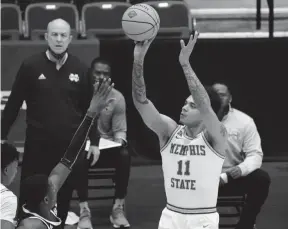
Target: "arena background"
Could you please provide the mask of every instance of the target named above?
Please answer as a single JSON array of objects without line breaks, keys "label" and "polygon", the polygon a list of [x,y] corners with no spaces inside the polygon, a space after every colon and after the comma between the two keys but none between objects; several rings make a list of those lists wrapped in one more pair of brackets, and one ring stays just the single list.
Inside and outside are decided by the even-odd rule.
[{"label": "arena background", "polygon": [[[233,97],[233,106],[245,112],[253,117],[259,130],[262,139],[265,161],[275,161],[268,163],[264,163],[264,168],[268,170],[272,178],[272,185],[270,195],[259,218],[258,228],[287,229],[287,195],[288,189],[287,185],[288,171],[286,162],[288,157],[286,142],[288,121],[288,111],[285,98],[287,97],[287,64],[288,42],[287,36],[288,28],[288,0],[274,0],[275,10],[275,38],[268,39],[268,11],[266,1],[261,0],[263,16],[261,30],[256,31],[256,0],[190,0],[186,2],[191,8],[192,16],[196,15],[197,28],[201,35],[191,59],[192,64],[197,74],[203,83],[209,84],[216,80],[226,80],[231,86]],[[112,74],[117,88],[124,94],[127,104],[128,128],[129,140],[137,153],[159,160],[158,146],[156,136],[144,126],[132,103],[131,96],[131,81],[133,42],[129,40],[75,40],[69,50],[89,65],[94,57],[100,55],[110,60],[112,64]],[[178,63],[179,39],[158,39],[152,45],[145,61],[145,74],[148,96],[161,112],[177,120],[183,103],[189,92],[182,72]],[[153,160],[146,160],[134,155],[127,204],[127,214],[134,228],[156,228],[161,210],[165,203],[165,197],[163,192],[162,173],[160,166]],[[16,74],[22,60],[34,53],[45,50],[47,44],[43,41],[2,41],[1,48],[1,110],[3,110]],[[100,201],[91,203],[93,210],[93,222],[97,228],[109,228],[108,218],[111,202]],[[15,142],[22,152],[25,135],[25,103],[9,136],[9,140]],[[228,33],[235,34],[239,32],[249,32],[250,38],[223,38],[223,34]],[[18,194],[19,175],[11,188]],[[76,201],[71,206],[77,213]],[[221,14],[220,19],[212,17],[216,14]],[[148,187],[145,192],[141,192],[144,187]],[[150,167],[141,166],[145,164]]]}]

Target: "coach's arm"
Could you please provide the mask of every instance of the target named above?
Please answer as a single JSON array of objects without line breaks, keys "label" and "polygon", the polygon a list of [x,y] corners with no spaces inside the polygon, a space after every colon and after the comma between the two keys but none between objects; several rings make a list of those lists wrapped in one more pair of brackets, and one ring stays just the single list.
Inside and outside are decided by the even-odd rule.
[{"label": "coach's arm", "polygon": [[153,40],[141,42],[136,43],[134,50],[134,58],[132,76],[132,95],[134,104],[136,108],[140,114],[144,122],[151,130],[157,134],[160,142],[160,147],[164,146],[164,145],[169,138],[177,127],[177,123],[171,119],[164,115],[160,114],[151,101],[147,99],[146,94],[146,90],[144,78],[143,73],[144,59],[147,52],[152,41]]},{"label": "coach's arm", "polygon": [[28,90],[29,80],[28,76],[30,75],[29,72],[29,68],[25,62],[23,62],[18,72],[15,80],[12,87],[10,96],[9,97],[4,109],[2,113],[1,122],[1,140],[7,140],[8,135],[11,127],[15,121],[17,117],[24,100],[26,99],[26,95]]}]

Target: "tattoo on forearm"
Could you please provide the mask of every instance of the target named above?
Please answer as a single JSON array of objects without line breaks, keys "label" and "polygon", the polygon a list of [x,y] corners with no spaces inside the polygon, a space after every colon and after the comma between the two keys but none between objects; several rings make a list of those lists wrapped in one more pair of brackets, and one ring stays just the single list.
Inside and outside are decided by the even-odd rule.
[{"label": "tattoo on forearm", "polygon": [[204,87],[197,77],[195,73],[189,64],[184,64],[186,65],[182,65],[183,70],[188,83],[188,86],[194,100],[197,106],[209,105],[210,107],[210,100],[208,95]]},{"label": "tattoo on forearm", "polygon": [[224,137],[227,135],[227,131],[224,125],[221,123],[220,130],[221,135]]},{"label": "tattoo on forearm", "polygon": [[148,100],[146,96],[146,92],[145,83],[143,75],[143,64],[134,62],[133,64],[132,81],[132,93],[133,97],[138,103],[143,104],[148,104]]}]

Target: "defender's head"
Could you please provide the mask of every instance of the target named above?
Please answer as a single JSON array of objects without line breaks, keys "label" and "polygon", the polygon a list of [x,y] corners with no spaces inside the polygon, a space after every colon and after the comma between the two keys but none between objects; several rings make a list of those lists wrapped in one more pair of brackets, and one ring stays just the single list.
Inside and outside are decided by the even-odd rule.
[{"label": "defender's head", "polygon": [[[180,117],[180,123],[181,123],[189,127],[193,127],[199,125],[202,121],[202,120],[200,112],[197,107],[192,96],[190,95],[186,100],[181,112]],[[205,88],[210,99],[212,109],[219,118],[218,114],[220,114],[222,110],[221,107],[221,100],[219,96],[216,92],[212,87],[205,87]]]},{"label": "defender's head", "polygon": [[91,71],[92,76],[96,82],[100,80],[106,78],[106,79],[111,77],[111,67],[110,63],[106,60],[103,59],[99,57],[96,57],[91,63],[90,71]]},{"label": "defender's head", "polygon": [[39,212],[40,209],[43,208],[49,211],[54,207],[57,201],[57,194],[53,185],[50,181],[47,175],[44,175],[39,174],[28,177],[21,184],[21,193],[23,193],[23,197],[26,205],[29,210],[32,211]]},{"label": "defender's head", "polygon": [[56,54],[60,54],[65,53],[72,39],[71,30],[69,23],[62,19],[55,19],[48,24],[47,29],[47,33],[45,33],[45,38],[47,41],[50,49]]},{"label": "defender's head", "polygon": [[19,153],[16,148],[12,145],[7,143],[1,143],[1,182],[5,185],[10,185],[14,179],[17,173],[19,157]]}]

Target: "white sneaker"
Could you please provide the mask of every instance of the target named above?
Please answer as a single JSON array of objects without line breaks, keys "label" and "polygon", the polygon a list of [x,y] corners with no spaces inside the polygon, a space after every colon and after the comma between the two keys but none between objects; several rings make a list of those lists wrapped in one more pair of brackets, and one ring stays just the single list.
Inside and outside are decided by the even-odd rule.
[{"label": "white sneaker", "polygon": [[93,229],[91,221],[91,213],[87,202],[83,202],[85,203],[80,203],[80,217],[77,229]]},{"label": "white sneaker", "polygon": [[118,228],[123,227],[127,228],[131,226],[130,225],[125,215],[124,206],[124,201],[123,199],[123,203],[116,203],[113,207],[110,217],[110,220],[114,228]]}]

